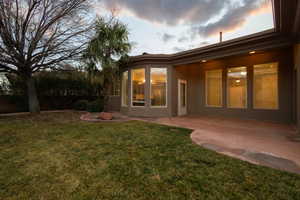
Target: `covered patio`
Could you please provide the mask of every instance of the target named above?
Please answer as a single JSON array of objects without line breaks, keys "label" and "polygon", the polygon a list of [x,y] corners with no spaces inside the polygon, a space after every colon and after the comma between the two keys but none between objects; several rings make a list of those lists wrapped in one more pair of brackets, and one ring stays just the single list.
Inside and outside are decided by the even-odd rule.
[{"label": "covered patio", "polygon": [[250,54],[249,52],[221,58],[208,59],[188,64],[175,65],[173,70],[172,89],[172,116],[189,115],[212,115],[224,117],[243,119],[251,119],[284,123],[288,124],[296,122],[296,105],[295,90],[296,80],[293,75],[292,50],[294,49],[285,47],[271,50],[259,51]]},{"label": "covered patio", "polygon": [[292,125],[283,124],[271,122],[265,122],[254,120],[244,120],[222,117],[195,115],[190,115],[181,117],[163,118],[153,119],[154,122],[162,124],[187,128],[194,130],[191,136],[193,142],[203,147],[243,160],[253,163],[271,167],[296,173],[300,173],[300,138],[296,131],[295,127]]}]

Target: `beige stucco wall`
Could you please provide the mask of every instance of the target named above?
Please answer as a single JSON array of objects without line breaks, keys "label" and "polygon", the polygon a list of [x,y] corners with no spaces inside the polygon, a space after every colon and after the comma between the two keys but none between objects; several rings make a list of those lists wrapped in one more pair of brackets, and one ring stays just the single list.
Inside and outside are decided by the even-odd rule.
[{"label": "beige stucco wall", "polygon": [[[213,60],[206,63],[197,63],[184,66],[176,66],[175,71],[174,84],[174,88],[176,87],[176,77],[183,77],[188,81],[188,114],[212,115],[216,116],[245,119],[252,119],[268,121],[274,121],[284,123],[294,123],[296,111],[295,110],[295,88],[294,90],[295,82],[293,79],[294,72],[293,70],[294,66],[293,57],[293,48],[286,48],[264,52],[253,55],[244,55]],[[279,83],[278,87],[279,91],[279,110],[253,109],[253,66],[257,64],[269,63],[272,62],[279,62]],[[230,67],[239,67],[245,65],[248,69],[248,88],[247,92],[248,100],[248,105],[247,109],[233,109],[227,108],[226,83],[226,70]],[[205,101],[205,71],[213,69],[223,69],[223,107],[219,108],[207,107]],[[173,95],[177,98],[177,92],[175,88]],[[173,109],[174,111],[176,108],[176,104]],[[174,98],[174,103],[177,101]]]},{"label": "beige stucco wall", "polygon": [[298,130],[300,133],[300,43],[296,45],[295,44],[294,51],[294,60],[297,76],[297,88],[296,86],[297,94],[297,120]]}]

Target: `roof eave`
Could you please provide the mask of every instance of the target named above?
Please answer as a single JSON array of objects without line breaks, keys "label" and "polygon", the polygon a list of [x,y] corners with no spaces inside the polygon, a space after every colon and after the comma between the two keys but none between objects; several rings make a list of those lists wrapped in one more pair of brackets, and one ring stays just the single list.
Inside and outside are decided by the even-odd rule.
[{"label": "roof eave", "polygon": [[138,65],[155,64],[175,65],[192,63],[201,61],[202,59],[208,60],[241,54],[247,53],[254,50],[257,51],[261,51],[293,45],[289,37],[284,37],[278,33],[274,32],[265,32],[262,34],[258,34],[254,37],[253,35],[249,36],[208,46],[196,49],[175,54],[167,55],[152,55],[150,54],[131,58],[130,64],[134,66]]}]

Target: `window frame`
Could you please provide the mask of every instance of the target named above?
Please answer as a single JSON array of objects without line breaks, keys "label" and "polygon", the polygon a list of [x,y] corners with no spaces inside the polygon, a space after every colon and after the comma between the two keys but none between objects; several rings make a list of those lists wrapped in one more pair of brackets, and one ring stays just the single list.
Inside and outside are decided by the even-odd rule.
[{"label": "window frame", "polygon": [[[223,108],[224,106],[224,101],[223,97],[224,93],[223,88],[223,71],[225,71],[221,68],[217,68],[219,69],[215,69],[207,70],[205,72],[205,107],[210,108]],[[220,90],[221,96],[221,104],[220,106],[208,105],[208,92],[207,87],[208,89],[207,78],[207,73],[211,71],[220,71],[221,73],[221,92]]]},{"label": "window frame", "polygon": [[[146,99],[146,91],[147,79],[146,81],[147,77],[147,74],[146,67],[138,67],[140,68],[135,68],[131,69],[131,75],[130,79],[131,79],[130,81],[131,85],[130,83],[131,87],[131,107],[135,107],[138,108],[138,107],[142,108],[146,107],[147,100]],[[142,106],[137,106],[133,105],[133,76],[134,70],[140,70],[138,69],[143,69],[144,71],[144,76],[145,80],[144,87],[144,105]]]},{"label": "window frame", "polygon": [[[130,81],[129,80],[129,70],[127,70],[125,71],[122,72],[122,81],[121,96],[122,96],[121,103],[122,107],[128,107],[129,105],[129,97],[128,99],[129,95],[129,89],[128,89]],[[127,105],[125,104],[123,100],[124,100],[123,97],[124,96],[123,91],[123,83],[124,73],[125,73],[127,72],[127,96],[126,94],[127,100]]]},{"label": "window frame", "polygon": [[[150,88],[149,86],[150,93],[149,97],[150,101],[150,107],[153,108],[167,108],[168,106],[168,68],[166,67],[150,67],[149,74],[150,72],[150,82],[149,80],[150,84]],[[166,102],[165,106],[153,106],[151,100],[152,89],[152,85],[151,81],[152,79],[151,72],[152,68],[157,69],[166,69],[166,92],[165,90],[166,94]]]},{"label": "window frame", "polygon": [[[280,97],[279,80],[279,74],[280,70],[279,69],[280,63],[276,61],[274,62],[269,62],[257,64],[253,65],[253,70],[252,87],[252,99],[253,103],[252,104],[252,108],[255,110],[261,110],[272,111],[276,111],[280,110]],[[265,64],[276,64],[277,68],[277,84],[276,82],[277,88],[277,107],[275,108],[256,108],[255,105],[255,71],[255,66],[263,65],[267,65]]]},{"label": "window frame", "polygon": [[[248,81],[249,83],[248,78],[248,67],[246,66],[240,66],[238,67],[228,67],[226,70],[226,108],[231,109],[239,109],[243,110],[248,109]],[[228,84],[229,82],[228,71],[234,68],[245,68],[246,70],[246,87],[245,85],[246,91],[246,96],[245,94],[246,98],[245,107],[230,107],[229,104],[229,94],[228,90],[229,90]]]}]

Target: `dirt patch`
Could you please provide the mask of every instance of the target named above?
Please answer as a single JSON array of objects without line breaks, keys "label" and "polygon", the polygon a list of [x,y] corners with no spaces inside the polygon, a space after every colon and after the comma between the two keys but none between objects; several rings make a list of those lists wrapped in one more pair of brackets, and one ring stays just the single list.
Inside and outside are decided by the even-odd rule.
[{"label": "dirt patch", "polygon": [[104,120],[99,118],[100,113],[86,113],[82,115],[81,115],[80,119],[84,121],[93,122],[120,122],[131,121],[132,119],[127,116],[123,115],[119,113],[112,113],[113,119],[111,120]]}]

